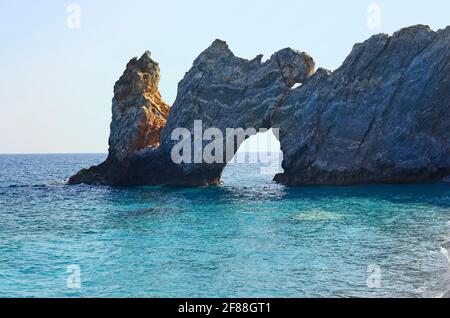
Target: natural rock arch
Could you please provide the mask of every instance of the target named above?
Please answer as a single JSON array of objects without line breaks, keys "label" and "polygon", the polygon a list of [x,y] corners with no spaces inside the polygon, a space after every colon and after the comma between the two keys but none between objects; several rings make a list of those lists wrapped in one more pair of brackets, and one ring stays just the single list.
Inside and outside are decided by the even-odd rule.
[{"label": "natural rock arch", "polygon": [[[109,155],[106,162],[99,166],[81,171],[70,179],[69,183],[95,183],[119,185],[160,184],[195,186],[219,184],[223,170],[240,145],[237,141],[230,157],[224,153],[223,163],[196,163],[193,157],[190,163],[175,164],[171,157],[171,151],[178,141],[172,140],[171,135],[175,129],[184,128],[190,132],[194,144],[194,122],[201,121],[203,131],[209,128],[215,128],[221,131],[225,138],[228,129],[255,129],[255,134],[260,128],[271,129],[274,115],[292,86],[297,83],[301,83],[314,72],[314,61],[309,55],[287,48],[277,52],[268,61],[262,62],[261,54],[252,60],[241,59],[235,56],[224,41],[217,40],[195,60],[192,68],[179,84],[177,98],[168,115],[167,122],[161,133],[160,145],[150,145],[144,141],[146,135],[155,133],[155,129],[148,126],[155,121],[150,114],[162,122],[162,118],[157,117],[166,110],[158,92],[159,68],[147,52],[139,59],[131,60],[124,73],[115,86],[115,96],[113,100],[113,115],[111,131]],[[201,151],[210,142],[206,141],[201,144]]]},{"label": "natural rock arch", "polygon": [[[116,85],[113,103],[113,121],[111,125],[110,150],[108,159],[100,165],[80,172],[68,180],[72,184],[81,183],[119,185],[154,185],[159,184],[193,186],[218,184],[226,163],[188,163],[176,164],[172,161],[171,152],[176,142],[170,137],[175,128],[185,128],[194,135],[194,120],[201,120],[203,129],[215,127],[225,135],[226,128],[279,128],[281,147],[284,156],[283,167],[285,172],[275,177],[276,181],[289,185],[312,184],[348,184],[374,182],[398,183],[437,180],[450,174],[450,65],[450,27],[434,32],[428,27],[420,25],[400,30],[392,35],[375,35],[365,42],[356,45],[341,67],[333,72],[321,69],[314,73],[314,61],[309,55],[288,48],[277,52],[266,62],[261,62],[261,56],[248,60],[235,57],[225,42],[217,40],[195,60],[191,69],[179,84],[177,98],[167,117],[168,106],[162,101],[158,90],[159,68],[147,52],[141,59],[133,59]],[[297,83],[304,83],[295,89],[290,89]],[[199,148],[204,149],[206,142]]]}]

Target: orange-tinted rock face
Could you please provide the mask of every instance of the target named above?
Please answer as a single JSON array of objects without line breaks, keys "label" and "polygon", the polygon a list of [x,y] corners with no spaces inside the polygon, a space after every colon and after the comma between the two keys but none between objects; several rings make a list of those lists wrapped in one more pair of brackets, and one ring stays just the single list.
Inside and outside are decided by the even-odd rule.
[{"label": "orange-tinted rock face", "polygon": [[112,109],[112,115],[111,132],[109,140],[109,147],[110,157],[119,160],[125,159],[129,154],[147,147],[159,147],[160,141],[160,132],[165,125],[169,110],[169,106],[162,99],[158,87],[160,76],[159,65],[151,59],[150,52],[147,51],[140,59],[134,58],[128,64],[122,76],[116,83],[114,89],[114,95]]}]

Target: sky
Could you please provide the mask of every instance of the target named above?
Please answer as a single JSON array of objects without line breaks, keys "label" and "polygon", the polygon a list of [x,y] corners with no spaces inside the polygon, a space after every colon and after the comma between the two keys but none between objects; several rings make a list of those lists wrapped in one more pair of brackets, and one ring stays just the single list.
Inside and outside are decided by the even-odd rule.
[{"label": "sky", "polygon": [[[71,153],[106,152],[111,116],[111,102],[114,84],[132,57],[142,55],[145,50],[151,50],[153,59],[160,63],[161,73],[160,90],[164,99],[170,104],[175,100],[177,84],[192,65],[193,60],[217,38],[227,41],[235,55],[246,58],[252,58],[261,53],[268,59],[272,53],[288,46],[307,52],[315,59],[317,67],[336,69],[350,52],[354,44],[365,40],[375,33],[392,33],[403,27],[415,24],[428,24],[435,30],[450,25],[450,0],[415,1],[411,0],[380,1],[350,0],[345,1],[233,0],[214,1],[206,0],[166,0],[162,1],[136,0],[121,1],[105,0],[60,1],[48,0],[0,0],[0,153]],[[73,20],[79,8],[79,19]],[[250,148],[255,147],[256,141],[251,141]],[[276,148],[276,142],[269,143]]]}]

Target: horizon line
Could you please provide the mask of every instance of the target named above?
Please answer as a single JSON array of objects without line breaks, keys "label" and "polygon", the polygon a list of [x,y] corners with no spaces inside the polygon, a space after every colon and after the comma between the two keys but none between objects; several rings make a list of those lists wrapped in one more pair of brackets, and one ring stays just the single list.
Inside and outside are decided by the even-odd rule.
[{"label": "horizon line", "polygon": [[[108,152],[28,152],[18,153],[20,152],[15,153],[11,152],[12,153],[6,152],[4,153],[0,153],[0,156],[5,155],[64,155],[89,154],[103,154],[107,156]],[[269,151],[265,150],[259,151],[248,151],[244,150],[240,151],[239,150],[234,154],[243,153],[277,153],[282,152],[281,150],[275,151]]]}]

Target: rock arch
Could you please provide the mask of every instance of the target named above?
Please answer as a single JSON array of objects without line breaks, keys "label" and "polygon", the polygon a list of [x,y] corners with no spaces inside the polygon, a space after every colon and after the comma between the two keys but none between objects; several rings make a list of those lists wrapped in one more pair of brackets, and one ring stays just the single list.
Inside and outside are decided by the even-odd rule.
[{"label": "rock arch", "polygon": [[[222,163],[195,163],[193,158],[190,163],[174,164],[170,154],[177,141],[172,140],[171,135],[175,129],[185,128],[192,133],[192,144],[194,140],[194,122],[201,121],[203,131],[213,127],[220,130],[227,137],[227,129],[255,129],[255,134],[260,128],[271,129],[274,115],[292,86],[297,83],[302,83],[306,78],[314,73],[314,61],[308,54],[287,48],[277,52],[267,61],[261,62],[262,54],[251,60],[239,58],[233,54],[224,41],[216,40],[194,62],[191,69],[179,84],[177,98],[169,113],[165,124],[166,105],[162,100],[158,90],[159,68],[147,52],[139,59],[130,60],[124,73],[115,86],[115,96],[113,100],[113,117],[111,129],[109,156],[105,163],[80,172],[69,180],[70,183],[94,183],[120,185],[159,184],[197,186],[219,184],[221,175],[227,163],[233,156],[240,145],[237,140],[232,154],[227,157],[225,153]],[[161,132],[160,144],[149,144],[144,136],[157,134],[163,122],[165,125]],[[203,142],[200,151],[209,143]],[[160,140],[154,136],[152,140]]]},{"label": "rock arch", "polygon": [[[83,170],[69,179],[69,184],[150,185],[162,184],[186,186],[198,186],[218,184],[226,163],[189,163],[175,164],[171,159],[171,151],[176,142],[170,138],[175,128],[186,128],[192,135],[195,120],[201,120],[203,129],[215,127],[225,135],[227,128],[279,128],[281,147],[284,157],[283,165],[284,173],[276,176],[274,180],[289,185],[312,184],[347,184],[377,182],[398,183],[438,180],[450,175],[450,77],[450,27],[436,32],[425,26],[419,25],[400,30],[391,36],[381,34],[355,46],[340,68],[333,72],[321,68],[314,74],[314,61],[309,55],[287,48],[277,52],[264,63],[259,55],[252,60],[237,58],[224,42],[218,39],[195,60],[192,67],[179,84],[177,98],[169,112],[158,91],[159,68],[147,52],[141,59],[133,59],[115,86],[109,157],[102,165]],[[303,85],[292,89],[297,82]]]}]

